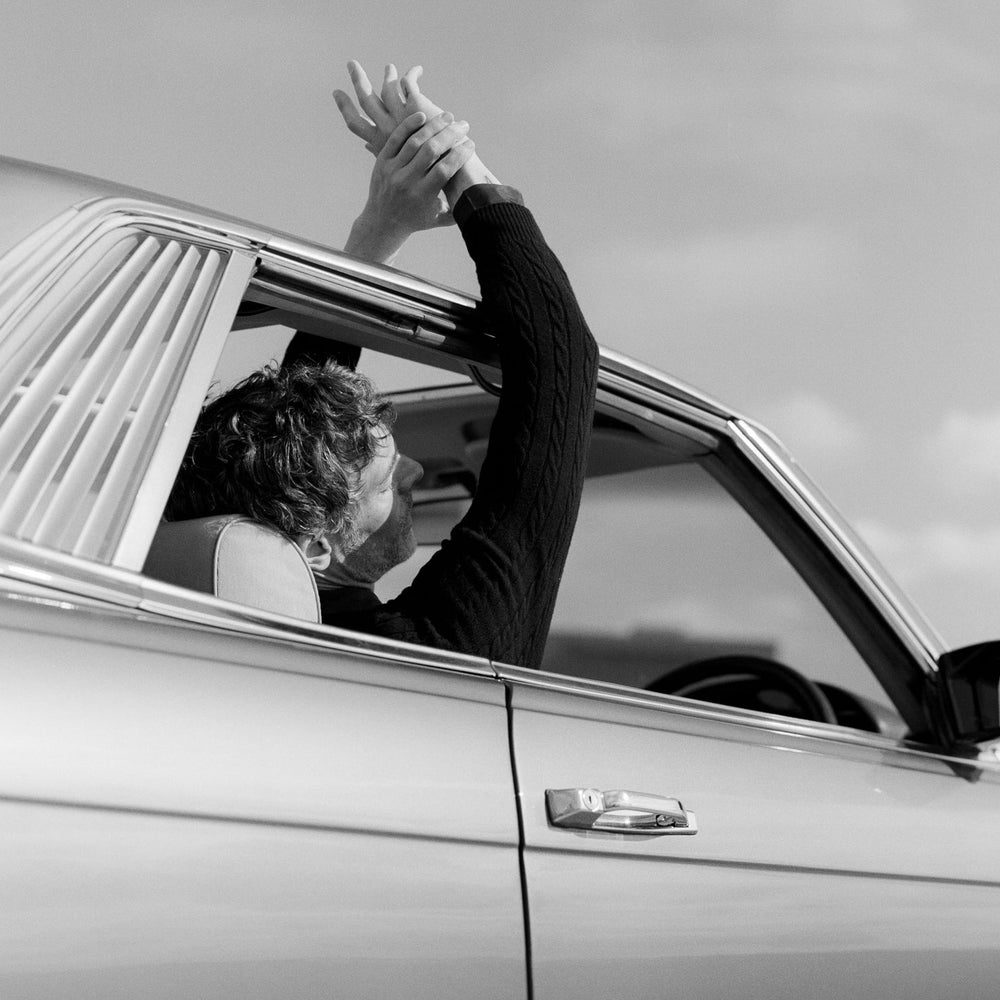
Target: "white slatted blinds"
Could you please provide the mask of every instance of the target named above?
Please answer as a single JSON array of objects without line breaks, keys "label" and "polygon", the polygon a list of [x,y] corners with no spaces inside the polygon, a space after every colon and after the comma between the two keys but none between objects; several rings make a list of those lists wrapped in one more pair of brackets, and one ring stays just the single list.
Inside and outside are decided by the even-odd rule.
[{"label": "white slatted blinds", "polygon": [[96,237],[42,287],[29,288],[0,304],[0,319],[8,317],[0,332],[0,532],[93,560],[111,561],[193,349],[226,266],[228,251],[204,248],[123,225]]}]

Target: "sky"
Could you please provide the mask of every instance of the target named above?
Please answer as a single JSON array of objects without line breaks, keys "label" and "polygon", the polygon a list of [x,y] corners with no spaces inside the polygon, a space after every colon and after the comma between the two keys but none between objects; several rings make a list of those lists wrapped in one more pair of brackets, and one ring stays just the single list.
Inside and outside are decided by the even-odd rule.
[{"label": "sky", "polygon": [[[224,0],[95,0],[73,5],[53,0],[5,0],[0,11],[0,53],[5,79],[0,111],[0,152],[136,185],[340,247],[365,198],[370,157],[341,124],[330,94],[347,83],[346,61],[357,57],[376,78],[386,62],[426,67],[422,87],[436,102],[470,121],[479,154],[496,175],[520,188],[565,265],[598,340],[696,385],[768,425],[780,436],[952,645],[1000,636],[1000,354],[994,347],[1000,323],[1000,59],[1000,5],[988,0],[945,5],[937,0],[618,2],[427,0],[419,4]],[[454,229],[416,235],[396,266],[474,292],[475,276]]]}]

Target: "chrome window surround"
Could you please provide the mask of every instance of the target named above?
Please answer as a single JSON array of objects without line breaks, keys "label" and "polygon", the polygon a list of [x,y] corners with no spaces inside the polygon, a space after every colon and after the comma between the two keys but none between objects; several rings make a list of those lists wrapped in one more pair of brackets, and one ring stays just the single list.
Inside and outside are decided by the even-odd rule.
[{"label": "chrome window surround", "polygon": [[[309,330],[311,322],[318,333],[335,326],[337,339],[408,359],[428,361],[427,350],[433,351],[436,366],[465,374],[481,368],[499,377],[499,361],[494,340],[481,329],[474,316],[476,299],[428,283],[400,272],[391,286],[386,280],[386,272],[334,252],[308,246],[297,248],[284,239],[263,247],[247,298],[272,309],[265,320]],[[352,266],[345,274],[345,263]]]},{"label": "chrome window surround", "polygon": [[[184,404],[176,403],[174,409],[191,417],[174,429],[176,461],[158,454],[153,463],[165,481],[151,489],[164,499],[226,332],[256,256],[260,260],[247,297],[298,316],[309,316],[342,334],[345,324],[370,346],[426,361],[431,351],[440,367],[499,373],[495,345],[475,327],[474,298],[401,273],[374,266],[320,246],[269,233],[246,224],[128,199],[97,199],[53,221],[42,236],[30,237],[0,260],[0,321],[4,323],[6,301],[1,295],[53,251],[71,249],[101,218],[231,252],[238,264],[228,285],[224,308],[214,309],[211,334],[221,340],[199,358],[198,376],[187,381]],[[932,630],[899,603],[865,555],[838,529],[839,520],[813,490],[798,485],[794,472],[749,433],[739,416],[693,388],[603,348],[600,397],[615,408],[669,433],[672,426],[689,434],[701,431],[709,448],[719,433],[735,443],[809,527],[825,539],[850,578],[907,645],[923,672],[933,672],[935,653]],[[289,626],[281,619],[158,585],[138,577],[125,588],[150,612],[253,634],[268,634],[331,643],[330,632],[317,626]],[[155,524],[135,529],[124,566],[138,569]],[[108,572],[106,593],[110,594],[128,580],[92,564],[86,568],[90,589]],[[77,573],[62,577],[62,585],[72,592]],[[19,564],[25,572],[34,560],[27,552]],[[0,562],[0,570],[10,572],[13,564]],[[207,602],[211,607],[203,614],[197,609]]]},{"label": "chrome window surround", "polygon": [[[842,521],[820,491],[785,458],[779,444],[761,447],[762,429],[683,384],[676,394],[672,380],[647,368],[631,379],[624,357],[602,350],[602,369],[600,400],[622,413],[638,417],[649,425],[679,429],[690,435],[701,431],[714,452],[722,439],[734,447],[810,536],[822,540],[827,553],[849,580],[864,607],[871,608],[883,635],[899,653],[880,658],[882,670],[874,670],[914,732],[925,732],[931,721],[925,718],[922,696],[929,681],[937,675],[936,660],[944,648],[931,627],[898,594],[885,573],[850,532],[841,529]],[[859,649],[871,665],[870,655]],[[901,669],[906,671],[907,677],[897,676]]]},{"label": "chrome window surround", "polygon": [[680,391],[675,395],[673,380],[661,374],[640,382],[618,374],[627,359],[602,347],[602,370],[601,385],[608,401],[651,422],[668,426],[677,419],[690,429],[700,429],[730,440],[775,489],[814,533],[828,544],[844,570],[888,621],[916,659],[929,672],[936,672],[936,660],[946,648],[934,629],[900,593],[885,570],[841,518],[816,485],[804,475],[773,435],[755,422],[720,406],[708,397],[698,398],[697,391],[680,383]]},{"label": "chrome window surround", "polygon": [[947,648],[938,633],[900,591],[886,571],[814,483],[802,471],[774,435],[758,423],[726,407],[689,386],[615,352],[601,348],[602,385],[621,398],[631,401],[631,405],[645,404],[647,418],[655,423],[665,415],[664,396],[671,400],[668,414],[714,433],[721,433],[731,439],[752,464],[759,469],[805,522],[830,545],[846,571],[888,621],[892,623],[916,660],[929,672],[937,673],[937,659]]},{"label": "chrome window surround", "polygon": [[632,725],[641,724],[633,713],[638,709],[673,716],[671,727],[715,740],[722,739],[743,744],[754,743],[785,748],[795,752],[826,754],[835,746],[838,756],[853,749],[863,753],[876,752],[879,763],[922,769],[941,763],[966,776],[987,773],[992,781],[1000,781],[1000,758],[989,748],[976,758],[953,755],[944,750],[847,727],[809,721],[625,687],[605,682],[554,674],[497,663],[497,676],[512,689],[514,711],[518,710],[516,688],[524,688],[548,692],[553,698],[546,711],[578,718],[580,711],[576,698],[604,704],[599,713],[618,710],[622,713],[621,721]]}]

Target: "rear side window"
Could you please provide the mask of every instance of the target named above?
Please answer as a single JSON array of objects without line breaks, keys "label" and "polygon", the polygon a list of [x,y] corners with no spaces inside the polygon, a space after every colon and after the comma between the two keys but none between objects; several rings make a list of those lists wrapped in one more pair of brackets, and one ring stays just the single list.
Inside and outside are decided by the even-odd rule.
[{"label": "rear side window", "polygon": [[128,527],[153,461],[165,439],[186,440],[197,409],[188,413],[189,423],[169,418],[232,254],[120,224],[94,234],[50,272],[36,271],[11,294],[0,322],[0,532],[89,559],[133,566],[141,560],[140,545],[127,543]]}]

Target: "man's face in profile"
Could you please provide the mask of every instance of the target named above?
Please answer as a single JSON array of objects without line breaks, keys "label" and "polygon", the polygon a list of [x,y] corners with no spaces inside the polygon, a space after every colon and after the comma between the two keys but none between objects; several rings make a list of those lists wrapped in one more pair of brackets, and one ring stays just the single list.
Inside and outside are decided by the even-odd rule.
[{"label": "man's face in profile", "polygon": [[412,523],[412,490],[424,473],[419,463],[399,453],[392,434],[387,431],[377,439],[376,455],[361,474],[361,489],[350,531],[331,542],[344,570],[355,582],[372,584],[392,568],[408,559],[416,549]]}]

